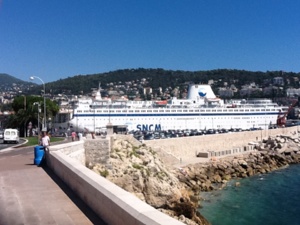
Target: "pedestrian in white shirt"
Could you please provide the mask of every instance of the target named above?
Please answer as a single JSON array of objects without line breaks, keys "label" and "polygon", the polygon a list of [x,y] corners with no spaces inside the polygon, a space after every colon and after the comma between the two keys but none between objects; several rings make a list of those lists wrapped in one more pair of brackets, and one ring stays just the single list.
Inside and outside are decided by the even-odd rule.
[{"label": "pedestrian in white shirt", "polygon": [[45,149],[45,150],[49,151],[50,141],[50,139],[48,135],[47,136],[47,132],[43,131],[42,133],[41,144]]}]

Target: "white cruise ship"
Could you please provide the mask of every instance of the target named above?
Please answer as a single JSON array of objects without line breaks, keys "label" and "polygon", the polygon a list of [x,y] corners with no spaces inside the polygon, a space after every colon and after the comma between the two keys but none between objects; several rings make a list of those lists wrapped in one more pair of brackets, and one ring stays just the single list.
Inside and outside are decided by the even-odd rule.
[{"label": "white cruise ship", "polygon": [[278,106],[269,99],[235,100],[226,103],[221,99],[216,96],[209,85],[197,84],[190,84],[189,86],[187,99],[180,99],[174,98],[164,101],[138,101],[101,99],[100,87],[96,95],[93,99],[79,99],[73,110],[72,118],[67,124],[71,130],[80,131],[97,132],[105,129],[108,124],[113,125],[115,129],[138,130],[145,131],[194,129],[198,130],[213,129],[266,129],[272,125],[276,125],[276,121],[278,116],[279,110],[283,112],[286,108]]}]

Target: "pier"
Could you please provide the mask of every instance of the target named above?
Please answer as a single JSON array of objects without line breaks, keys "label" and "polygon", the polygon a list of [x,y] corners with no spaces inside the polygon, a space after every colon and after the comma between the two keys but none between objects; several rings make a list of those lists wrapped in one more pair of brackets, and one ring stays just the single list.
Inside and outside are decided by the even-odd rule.
[{"label": "pier", "polygon": [[[46,153],[47,168],[65,184],[72,192],[75,195],[94,212],[96,217],[101,218],[107,224],[177,224],[184,224],[179,221],[172,218],[150,206],[133,195],[117,186],[106,179],[90,170],[86,166],[90,160],[98,160],[109,165],[109,155],[111,143],[116,138],[134,138],[127,135],[111,135],[110,137],[104,138],[89,139],[80,141],[70,142],[52,146],[50,152]],[[144,144],[150,146],[161,155],[164,155],[164,160],[169,159],[168,163],[172,166],[182,166],[190,164],[209,161],[213,158],[219,158],[254,151],[254,148],[244,146],[251,146],[251,142],[259,141],[270,136],[275,136],[278,134],[298,134],[298,127],[290,127],[277,129],[211,135],[144,141]],[[42,195],[41,200],[44,201],[43,189],[37,189],[38,182],[32,182],[31,192],[37,191],[36,195]],[[26,175],[26,171],[17,165],[21,161],[16,161],[15,174],[19,174],[20,178]],[[26,216],[29,213],[26,208],[20,208],[19,213]],[[41,219],[46,219],[49,215],[40,211],[37,217],[41,217]],[[17,198],[21,198],[22,192],[15,192]],[[44,202],[35,201],[42,209]],[[7,207],[4,198],[2,207]],[[55,221],[55,214],[50,217]],[[33,154],[31,149],[27,154]],[[30,164],[36,169],[42,169]],[[2,183],[3,188],[7,183]],[[34,176],[34,170],[30,176]],[[33,201],[29,197],[28,201]],[[10,214],[12,218],[14,214]]]}]

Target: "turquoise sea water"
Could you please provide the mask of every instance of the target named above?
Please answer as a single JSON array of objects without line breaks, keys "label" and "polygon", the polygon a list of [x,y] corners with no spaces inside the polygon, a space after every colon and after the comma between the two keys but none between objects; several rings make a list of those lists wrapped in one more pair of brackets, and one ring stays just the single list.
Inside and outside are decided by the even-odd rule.
[{"label": "turquoise sea water", "polygon": [[[288,167],[268,174],[254,176],[249,178],[237,180],[231,181],[224,190],[201,194],[207,201],[202,202],[203,207],[200,210],[201,214],[209,220],[214,225],[300,225],[300,165],[292,165]],[[234,185],[236,181],[240,182],[241,186],[237,187]]]}]

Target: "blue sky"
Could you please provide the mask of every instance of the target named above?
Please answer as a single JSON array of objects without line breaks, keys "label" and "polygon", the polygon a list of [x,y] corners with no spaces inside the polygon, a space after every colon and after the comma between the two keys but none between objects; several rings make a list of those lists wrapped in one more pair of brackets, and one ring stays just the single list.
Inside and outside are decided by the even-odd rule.
[{"label": "blue sky", "polygon": [[0,73],[7,73],[20,79],[28,81],[30,76],[39,76],[45,83],[73,76],[113,71],[118,69],[139,68],[157,68],[192,71],[218,69],[241,69],[253,71],[267,71],[280,70],[300,73],[300,1],[292,0],[118,0],[0,0]]}]

